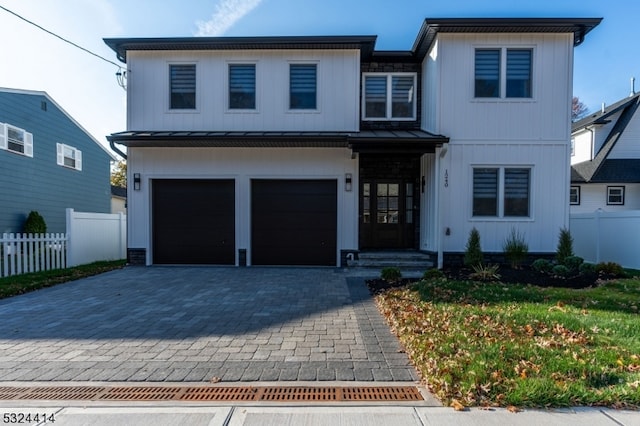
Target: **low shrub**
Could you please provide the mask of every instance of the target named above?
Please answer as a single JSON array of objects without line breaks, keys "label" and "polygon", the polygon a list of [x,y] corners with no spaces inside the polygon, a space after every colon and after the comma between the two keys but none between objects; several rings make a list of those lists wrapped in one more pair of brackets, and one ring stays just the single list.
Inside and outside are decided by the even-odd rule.
[{"label": "low shrub", "polygon": [[469,275],[469,279],[477,281],[497,281],[502,277],[498,273],[499,265],[474,265],[473,268],[474,272]]},{"label": "low shrub", "polygon": [[503,251],[505,257],[510,264],[512,268],[517,269],[519,268],[521,263],[526,259],[528,252],[528,245],[526,242],[524,235],[519,232],[514,228],[512,228],[510,233],[503,243]]},{"label": "low shrub", "polygon": [[563,263],[569,270],[574,271],[578,271],[580,267],[584,262],[584,259],[578,256],[566,256]]},{"label": "low shrub", "polygon": [[390,283],[394,283],[399,281],[402,277],[402,275],[400,269],[396,267],[386,267],[382,269],[381,274],[381,279]]},{"label": "low shrub", "polygon": [[532,269],[538,272],[543,273],[549,273],[552,271],[553,265],[549,260],[545,259],[536,259],[532,264]]},{"label": "low shrub", "polygon": [[626,275],[624,270],[621,265],[615,262],[602,262],[597,264],[595,268],[596,272],[600,274],[616,277],[623,277]]},{"label": "low shrub", "polygon": [[470,232],[466,247],[465,246],[464,265],[471,266],[482,265],[484,261],[484,258],[480,243],[480,235],[478,230],[474,227]]},{"label": "low shrub", "polygon": [[588,274],[595,273],[596,267],[596,265],[589,263],[582,263],[579,267],[579,273],[584,275]]},{"label": "low shrub", "polygon": [[46,223],[43,217],[36,211],[31,211],[25,221],[24,226],[24,232],[28,234],[39,234],[46,233],[47,228]]},{"label": "low shrub", "polygon": [[556,259],[559,264],[565,264],[566,258],[574,256],[573,249],[573,239],[568,229],[562,228],[560,231],[557,249],[556,252]]},{"label": "low shrub", "polygon": [[422,279],[427,281],[432,280],[440,279],[445,277],[444,273],[440,270],[436,268],[433,268],[428,270],[423,273]]},{"label": "low shrub", "polygon": [[570,269],[563,265],[555,265],[552,270],[552,274],[555,276],[562,277],[566,277],[570,275]]}]

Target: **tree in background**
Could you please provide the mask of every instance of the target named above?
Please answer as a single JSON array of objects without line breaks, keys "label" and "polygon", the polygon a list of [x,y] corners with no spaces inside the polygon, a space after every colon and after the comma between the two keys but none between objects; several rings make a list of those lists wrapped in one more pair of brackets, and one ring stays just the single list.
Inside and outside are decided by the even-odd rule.
[{"label": "tree in background", "polygon": [[588,113],[588,109],[584,103],[580,101],[580,100],[577,96],[573,96],[572,101],[572,106],[571,117],[572,121],[576,121],[584,117]]},{"label": "tree in background", "polygon": [[111,185],[119,187],[126,188],[127,186],[127,165],[125,161],[119,161],[115,166],[111,173]]}]

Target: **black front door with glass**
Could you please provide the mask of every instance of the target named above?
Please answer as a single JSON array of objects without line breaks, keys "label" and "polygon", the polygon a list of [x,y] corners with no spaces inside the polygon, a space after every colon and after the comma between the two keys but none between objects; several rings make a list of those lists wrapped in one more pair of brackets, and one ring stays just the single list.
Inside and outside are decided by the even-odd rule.
[{"label": "black front door with glass", "polygon": [[361,184],[360,229],[360,249],[389,249],[414,248],[415,240],[415,227],[417,196],[414,182],[405,180],[363,180]]}]

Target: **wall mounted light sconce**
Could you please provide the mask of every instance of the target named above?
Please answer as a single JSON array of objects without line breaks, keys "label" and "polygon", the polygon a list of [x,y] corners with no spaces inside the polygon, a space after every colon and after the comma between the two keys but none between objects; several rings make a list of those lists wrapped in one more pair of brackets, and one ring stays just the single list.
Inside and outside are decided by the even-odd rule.
[{"label": "wall mounted light sconce", "polygon": [[127,86],[127,71],[120,68],[119,68],[115,75],[116,75],[117,82],[119,86],[126,90]]},{"label": "wall mounted light sconce", "polygon": [[133,186],[134,190],[138,191],[141,187],[141,178],[140,173],[134,173]]},{"label": "wall mounted light sconce", "polygon": [[352,191],[352,174],[350,173],[346,173],[345,176],[345,191],[349,192]]}]

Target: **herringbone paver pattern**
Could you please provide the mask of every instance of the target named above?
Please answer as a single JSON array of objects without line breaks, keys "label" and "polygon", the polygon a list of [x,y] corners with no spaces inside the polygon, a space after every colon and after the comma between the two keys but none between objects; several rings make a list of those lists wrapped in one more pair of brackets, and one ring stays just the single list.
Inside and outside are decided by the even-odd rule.
[{"label": "herringbone paver pattern", "polygon": [[363,280],[336,269],[310,268],[130,267],[0,301],[0,381],[173,381],[196,382],[219,378],[223,381],[407,381],[416,380],[416,374],[370,298]]}]

